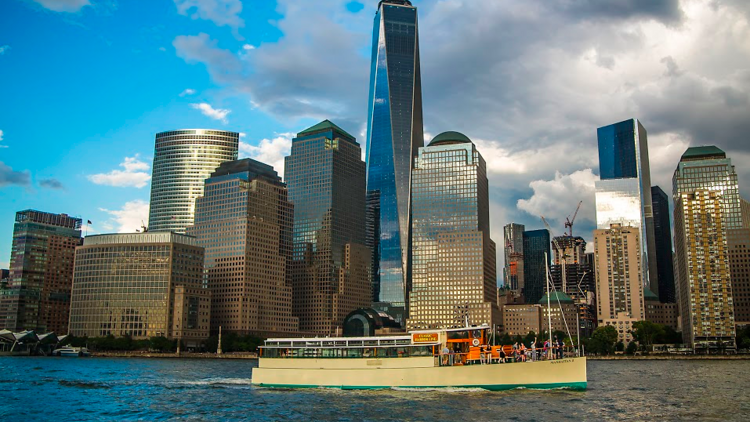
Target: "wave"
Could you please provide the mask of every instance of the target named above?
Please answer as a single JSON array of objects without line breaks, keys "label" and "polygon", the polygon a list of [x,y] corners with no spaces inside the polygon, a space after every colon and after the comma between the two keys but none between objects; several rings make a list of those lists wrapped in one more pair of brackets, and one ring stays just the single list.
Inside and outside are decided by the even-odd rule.
[{"label": "wave", "polygon": [[61,380],[57,383],[62,386],[81,388],[88,389],[108,389],[111,387],[103,383],[69,380]]},{"label": "wave", "polygon": [[208,379],[188,381],[177,381],[173,383],[179,385],[192,386],[210,386],[233,385],[251,385],[252,383],[251,378],[208,378]]},{"label": "wave", "polygon": [[489,390],[485,389],[476,387],[427,387],[423,388],[415,387],[392,387],[389,389],[396,391],[419,392],[439,392],[456,393],[479,392],[486,392]]}]

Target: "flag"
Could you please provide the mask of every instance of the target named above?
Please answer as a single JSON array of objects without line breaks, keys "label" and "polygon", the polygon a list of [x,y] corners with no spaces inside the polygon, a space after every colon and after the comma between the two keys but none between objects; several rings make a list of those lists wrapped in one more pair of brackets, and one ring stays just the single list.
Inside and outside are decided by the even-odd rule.
[{"label": "flag", "polygon": [[88,225],[92,224],[92,221],[91,220],[87,220],[87,224],[90,224]]}]

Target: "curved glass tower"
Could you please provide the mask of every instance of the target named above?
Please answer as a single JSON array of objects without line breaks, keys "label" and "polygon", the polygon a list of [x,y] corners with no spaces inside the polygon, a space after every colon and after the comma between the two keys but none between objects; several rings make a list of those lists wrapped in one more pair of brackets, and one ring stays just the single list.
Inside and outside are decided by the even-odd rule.
[{"label": "curved glass tower", "polygon": [[379,4],[374,22],[370,88],[368,108],[367,163],[367,194],[372,198],[379,196],[379,224],[370,226],[378,228],[378,232],[369,234],[376,252],[373,268],[374,291],[380,292],[375,301],[387,303],[394,307],[405,309],[411,277],[411,172],[418,148],[423,147],[422,106],[418,38],[417,9],[407,0],[383,0]]},{"label": "curved glass tower", "polygon": [[238,156],[239,133],[219,130],[185,129],[158,133],[156,135],[151,187],[151,195],[148,225],[150,231],[174,231],[182,234],[194,221],[195,199],[203,194],[204,182],[221,163],[236,160]]}]

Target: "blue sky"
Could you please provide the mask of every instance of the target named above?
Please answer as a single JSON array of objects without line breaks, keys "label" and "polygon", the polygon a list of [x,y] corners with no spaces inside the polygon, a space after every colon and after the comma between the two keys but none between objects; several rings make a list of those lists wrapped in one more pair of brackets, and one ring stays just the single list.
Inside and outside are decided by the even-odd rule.
[{"label": "blue sky", "polygon": [[[73,215],[93,222],[87,233],[134,231],[147,216],[154,134],[180,128],[216,128],[242,132],[241,154],[272,164],[281,172],[292,134],[328,117],[364,142],[372,21],[378,0],[140,0],[3,0],[0,4],[0,202],[0,268],[9,262],[14,213],[28,208]],[[599,178],[595,128],[635,117],[647,128],[652,180],[671,195],[671,177],[680,156],[688,146],[714,144],[727,151],[737,167],[742,195],[750,198],[750,2],[743,0],[620,0],[616,2],[553,0],[414,0],[418,9],[426,139],[448,129],[463,132],[475,142],[487,162],[491,193],[492,238],[501,245],[503,224],[516,221],[532,229],[541,228],[540,214],[546,215],[557,235],[580,200],[585,201],[576,221],[576,233],[590,240],[594,222],[594,182]]]}]

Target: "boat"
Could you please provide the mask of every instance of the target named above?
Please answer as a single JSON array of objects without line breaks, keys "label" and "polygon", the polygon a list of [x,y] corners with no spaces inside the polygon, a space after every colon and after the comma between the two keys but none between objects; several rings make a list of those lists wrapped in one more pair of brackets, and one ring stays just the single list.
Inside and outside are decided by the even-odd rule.
[{"label": "boat", "polygon": [[91,355],[87,348],[83,347],[63,347],[53,351],[53,356],[72,357],[88,357]]},{"label": "boat", "polygon": [[309,388],[321,387],[345,389],[421,388],[478,388],[495,391],[520,388],[537,389],[561,388],[579,390],[587,389],[586,357],[581,357],[513,362],[502,346],[490,346],[491,328],[485,326],[413,331],[401,336],[301,338],[278,338],[266,340],[259,353],[259,367],[253,370],[251,384],[261,387],[284,388]]}]

